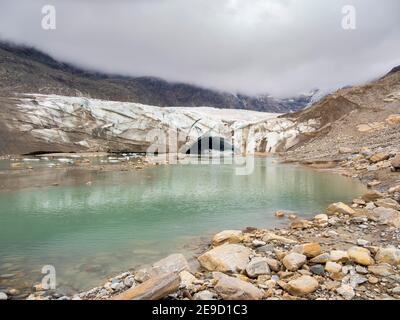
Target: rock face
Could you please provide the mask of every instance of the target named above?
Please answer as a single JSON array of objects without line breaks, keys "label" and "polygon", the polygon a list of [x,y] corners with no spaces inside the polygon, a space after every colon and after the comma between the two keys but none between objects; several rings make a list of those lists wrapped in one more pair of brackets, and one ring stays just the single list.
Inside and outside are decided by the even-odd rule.
[{"label": "rock face", "polygon": [[[233,143],[237,153],[272,152],[289,148],[298,142],[296,137],[300,134],[314,131],[316,122],[311,120],[306,123],[298,123],[289,119],[277,118],[278,114],[263,113],[246,110],[229,110],[204,107],[158,107],[134,103],[99,100],[76,97],[36,95],[29,95],[24,97],[10,99],[5,104],[8,109],[3,111],[1,119],[5,124],[3,135],[4,139],[0,153],[13,153],[9,150],[17,150],[14,153],[31,153],[46,150],[66,152],[80,151],[139,152],[185,152],[192,147],[197,150],[196,143],[203,138],[213,137],[221,140],[228,150]],[[29,145],[23,145],[19,138],[23,139]],[[156,150],[148,150],[151,145]],[[159,136],[157,141],[154,136]]]},{"label": "rock face", "polygon": [[242,241],[242,235],[243,237],[242,231],[238,230],[226,230],[219,233],[214,236],[212,242],[213,246],[218,246],[227,243],[233,244],[238,243]]},{"label": "rock face", "polygon": [[251,253],[252,253],[250,249],[241,245],[233,244],[225,244],[208,251],[199,257],[197,257],[202,267],[210,271],[233,272],[239,272],[243,270],[247,267]]},{"label": "rock face", "polygon": [[219,272],[215,272],[213,276],[218,281],[214,289],[223,299],[228,300],[260,300],[264,295],[263,291],[258,288],[252,284],[244,281],[237,278],[231,277]]},{"label": "rock face", "polygon": [[288,283],[287,290],[293,295],[301,296],[309,294],[313,292],[318,289],[319,285],[318,281],[312,277],[310,276],[305,275],[298,278],[294,280],[292,280]]}]

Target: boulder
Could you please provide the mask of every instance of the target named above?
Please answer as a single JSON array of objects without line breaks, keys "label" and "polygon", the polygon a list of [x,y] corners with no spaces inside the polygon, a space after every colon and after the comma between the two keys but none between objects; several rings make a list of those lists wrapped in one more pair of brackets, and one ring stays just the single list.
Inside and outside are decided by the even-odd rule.
[{"label": "boulder", "polygon": [[265,258],[259,257],[254,257],[249,263],[246,268],[246,272],[248,276],[252,278],[256,278],[260,275],[268,275],[271,273],[268,262],[269,261]]},{"label": "boulder", "polygon": [[342,265],[339,264],[335,262],[329,261],[328,261],[325,266],[325,271],[330,273],[332,274],[339,273],[342,269]]},{"label": "boulder", "polygon": [[217,281],[214,289],[223,299],[228,300],[259,300],[263,298],[264,292],[252,284],[237,278],[229,276],[219,272],[214,272],[213,276]]},{"label": "boulder", "polygon": [[317,280],[311,276],[305,275],[302,276],[296,279],[289,281],[288,285],[286,286],[286,290],[291,294],[297,296],[302,296],[310,294],[317,290],[319,286],[319,284]]},{"label": "boulder", "polygon": [[341,263],[344,263],[348,261],[349,259],[348,253],[346,251],[338,250],[332,250],[330,253],[330,261]]},{"label": "boulder", "polygon": [[396,228],[400,228],[400,211],[395,210],[389,208],[380,207],[373,209],[372,213],[379,223],[393,226]]},{"label": "boulder", "polygon": [[394,115],[390,115],[386,120],[387,123],[391,125],[396,125],[400,124],[400,114],[392,114]]},{"label": "boulder", "polygon": [[296,244],[297,242],[298,241],[294,240],[277,235],[274,233],[267,231],[263,237],[263,241],[265,242],[269,242],[274,241],[286,244]]},{"label": "boulder", "polygon": [[319,214],[314,217],[314,222],[317,226],[322,227],[326,227],[328,224],[329,217],[325,214]]},{"label": "boulder", "polygon": [[388,192],[391,194],[398,193],[396,192],[400,193],[400,185],[396,185],[398,186],[394,186],[390,188],[389,188]]},{"label": "boulder", "polygon": [[374,259],[370,256],[370,252],[368,249],[356,246],[352,246],[354,247],[349,248],[347,252],[350,260],[358,264],[365,266],[369,266],[374,264]]},{"label": "boulder", "polygon": [[233,272],[240,272],[245,269],[248,264],[250,256],[253,253],[250,249],[244,246],[236,244],[224,244],[202,254],[198,259],[202,267],[210,271]]},{"label": "boulder", "polygon": [[321,263],[325,263],[329,261],[330,259],[330,254],[328,253],[323,253],[319,255],[314,258],[313,258],[309,261],[312,263],[320,264]]},{"label": "boulder", "polygon": [[376,275],[384,277],[386,277],[394,274],[394,272],[392,266],[386,263],[379,263],[381,264],[373,265],[368,267],[368,271],[373,274]]},{"label": "boulder", "polygon": [[390,208],[388,209],[400,210],[400,204],[396,201],[390,198],[384,198],[382,199],[378,199],[375,203],[377,207]]},{"label": "boulder", "polygon": [[379,152],[381,153],[377,153],[371,156],[369,160],[373,163],[376,163],[386,160],[388,160],[390,156],[388,153]]},{"label": "boulder", "polygon": [[265,258],[270,269],[274,271],[275,272],[279,272],[281,268],[281,263],[277,260],[270,258]]},{"label": "boulder", "polygon": [[213,246],[219,246],[225,243],[236,244],[234,243],[239,243],[243,240],[243,235],[242,231],[238,230],[226,230],[219,233],[214,236],[212,242]]},{"label": "boulder", "polygon": [[400,249],[398,249],[394,247],[388,247],[386,248],[379,248],[377,254],[375,255],[375,259],[377,263],[386,263],[391,265],[396,266],[400,265]]},{"label": "boulder", "polygon": [[371,190],[363,195],[362,198],[366,203],[375,201],[380,198],[383,198],[384,196],[383,194],[377,191],[373,190]]},{"label": "boulder", "polygon": [[334,203],[329,206],[326,210],[326,213],[329,215],[333,215],[337,213],[342,214],[352,215],[356,213],[352,208],[342,202],[337,202],[339,203]]},{"label": "boulder", "polygon": [[306,262],[307,258],[305,255],[294,252],[290,252],[292,253],[287,254],[282,260],[283,265],[285,266],[287,270],[291,271],[295,271],[301,268]]},{"label": "boulder", "polygon": [[394,169],[399,170],[400,168],[400,153],[396,155],[391,161],[391,165],[392,165]]},{"label": "boulder", "polygon": [[296,252],[304,255],[309,258],[312,258],[317,256],[321,254],[322,250],[320,244],[316,243],[307,243],[299,245],[298,245],[293,248],[292,251],[292,252]]},{"label": "boulder", "polygon": [[163,259],[160,260],[153,264],[153,267],[151,272],[153,276],[155,275],[159,275],[163,273],[167,273],[180,272],[184,270],[190,270],[189,264],[188,263],[185,257],[181,254],[172,254]]}]

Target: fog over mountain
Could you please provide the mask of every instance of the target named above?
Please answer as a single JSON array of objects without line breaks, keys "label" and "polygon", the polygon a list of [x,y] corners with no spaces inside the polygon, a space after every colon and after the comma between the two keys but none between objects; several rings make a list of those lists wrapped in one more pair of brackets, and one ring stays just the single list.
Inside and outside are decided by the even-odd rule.
[{"label": "fog over mountain", "polygon": [[[294,96],[317,87],[324,91],[330,91],[343,86],[366,82],[400,64],[400,24],[399,20],[400,4],[399,0],[338,0],[334,1],[302,0],[163,0],[68,1],[54,0],[50,2],[56,9],[56,30],[44,30],[41,26],[43,4],[49,4],[48,0],[7,0],[0,2],[0,39],[33,46],[50,54],[55,58],[88,69],[131,76],[151,76],[230,92],[248,94],[268,94],[285,97]],[[356,8],[356,30],[346,30],[342,29],[343,6],[350,4]]]}]

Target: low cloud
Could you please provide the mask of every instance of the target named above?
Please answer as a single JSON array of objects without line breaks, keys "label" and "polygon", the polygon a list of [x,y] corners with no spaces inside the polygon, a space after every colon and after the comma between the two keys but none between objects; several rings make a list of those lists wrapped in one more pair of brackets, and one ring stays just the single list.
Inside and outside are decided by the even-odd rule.
[{"label": "low cloud", "polygon": [[[56,0],[8,0],[0,2],[0,38],[35,46],[59,59],[91,69],[134,76],[156,76],[172,81],[184,82],[226,91],[252,94],[267,93],[278,96],[289,96],[308,91],[316,87],[327,90],[368,81],[388,71],[391,67],[400,64],[400,0],[338,0],[332,1],[310,0],[129,0],[66,1]],[[42,7],[47,4],[55,5],[56,11],[56,30],[42,30]],[[341,24],[343,16],[342,9],[344,5],[353,5],[356,10],[356,30],[344,30]]]}]

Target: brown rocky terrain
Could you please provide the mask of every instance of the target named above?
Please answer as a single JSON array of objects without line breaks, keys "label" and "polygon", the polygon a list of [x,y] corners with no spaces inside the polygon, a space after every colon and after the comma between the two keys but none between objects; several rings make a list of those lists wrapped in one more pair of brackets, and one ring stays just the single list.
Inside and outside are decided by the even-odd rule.
[{"label": "brown rocky terrain", "polygon": [[370,84],[340,90],[330,95],[315,105],[303,111],[286,116],[295,117],[299,122],[308,119],[317,119],[321,122],[318,130],[313,133],[301,136],[301,142],[294,146],[285,156],[288,160],[318,161],[323,160],[332,160],[339,161],[345,159],[349,154],[356,153],[363,147],[367,147],[373,150],[377,149],[398,151],[400,138],[400,72],[395,67],[388,75]]}]

